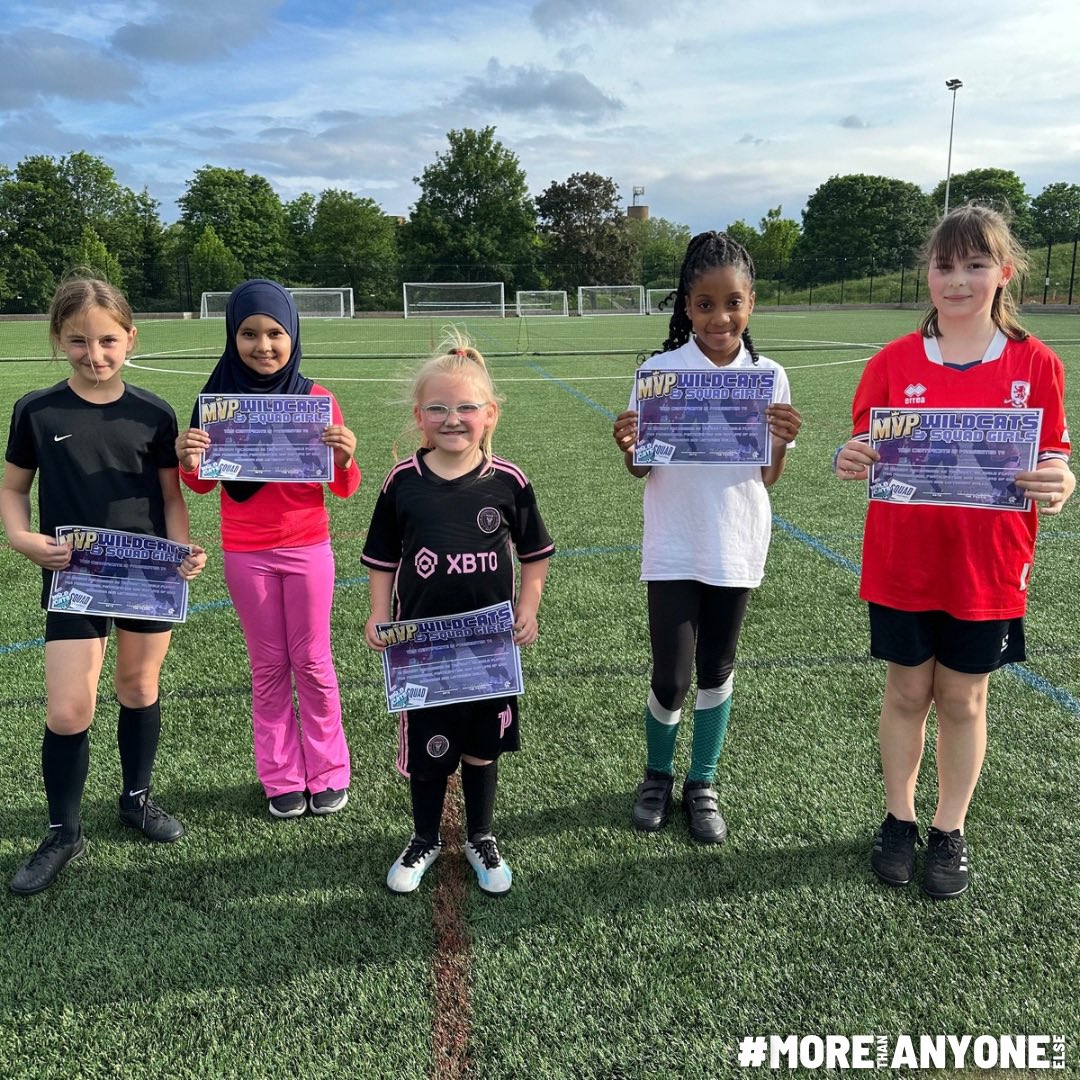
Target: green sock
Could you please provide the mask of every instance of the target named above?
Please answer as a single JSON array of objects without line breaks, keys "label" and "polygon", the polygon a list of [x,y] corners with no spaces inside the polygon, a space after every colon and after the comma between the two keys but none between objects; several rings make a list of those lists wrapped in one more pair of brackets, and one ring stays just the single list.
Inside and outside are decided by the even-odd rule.
[{"label": "green sock", "polygon": [[711,783],[714,778],[718,761],[728,727],[732,700],[730,696],[720,704],[708,709],[696,710],[694,716],[690,767],[687,777],[687,781],[705,781]]},{"label": "green sock", "polygon": [[647,768],[672,775],[676,740],[679,726],[678,719],[673,723],[665,724],[656,719],[651,710],[646,706],[644,719],[647,749]]}]

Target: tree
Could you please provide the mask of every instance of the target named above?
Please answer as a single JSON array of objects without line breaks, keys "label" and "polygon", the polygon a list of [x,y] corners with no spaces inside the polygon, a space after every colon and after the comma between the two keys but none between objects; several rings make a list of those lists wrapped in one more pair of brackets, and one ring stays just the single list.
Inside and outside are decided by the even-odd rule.
[{"label": "tree", "polygon": [[767,211],[766,216],[761,219],[759,238],[757,243],[751,252],[759,276],[776,278],[782,275],[789,262],[800,236],[800,228],[797,221],[782,217],[782,205]]},{"label": "tree", "polygon": [[122,291],[124,287],[122,270],[116,257],[110,253],[101,239],[89,224],[83,226],[81,240],[72,253],[73,268],[89,271],[95,276],[109,282]]},{"label": "tree", "polygon": [[617,185],[609,178],[590,172],[572,174],[565,182],[553,181],[536,200],[544,251],[543,259],[547,280],[552,287],[573,291],[580,285],[625,284],[635,281],[638,269],[633,239],[627,220],[621,210]]},{"label": "tree", "polygon": [[937,215],[933,201],[914,184],[888,177],[852,174],[830,178],[812,194],[803,213],[803,230],[792,254],[789,278],[796,283],[813,283],[869,274],[875,268],[886,270],[910,264],[929,232]]},{"label": "tree", "polygon": [[724,231],[729,237],[742,245],[750,253],[753,258],[761,239],[760,233],[743,219],[739,219],[734,222],[729,223]]},{"label": "tree", "polygon": [[1080,232],[1080,185],[1059,182],[1048,185],[1031,203],[1031,216],[1034,232],[1045,241],[1050,242],[1074,239]]},{"label": "tree", "polygon": [[401,296],[397,259],[396,238],[398,227],[395,220],[385,215],[376,202],[342,190],[329,189],[322,192],[314,211],[311,238],[315,284],[324,287],[352,286],[356,307],[372,310],[383,310],[398,306]]},{"label": "tree", "polygon": [[[1013,231],[1021,238],[1030,238],[1032,231],[1030,212],[1030,200],[1023,182],[1014,171],[997,168],[983,168],[953,175],[949,181],[951,209],[970,201],[991,207],[1005,214],[1010,220]],[[931,197],[936,208],[943,209],[946,181],[942,180],[933,190]]]},{"label": "tree", "polygon": [[177,200],[182,212],[181,219],[193,243],[200,237],[207,226],[211,226],[216,236],[239,262],[246,277],[280,277],[287,261],[288,248],[284,209],[279,198],[265,178],[257,174],[248,175],[244,170],[206,166],[197,170],[184,195]]},{"label": "tree", "polygon": [[487,127],[479,131],[467,129],[448,131],[449,150],[441,154],[415,179],[422,191],[400,236],[403,260],[409,276],[420,280],[504,281],[510,289],[528,287],[534,283],[536,254],[535,211],[518,157],[495,139],[495,127]]},{"label": "tree", "polygon": [[288,251],[286,280],[293,285],[301,286],[314,284],[314,255],[312,249],[312,229],[314,224],[316,200],[312,194],[305,192],[283,206]]},{"label": "tree", "polygon": [[628,226],[640,265],[640,271],[636,278],[647,288],[676,287],[679,271],[691,235],[688,226],[673,223],[663,218],[651,218],[644,220],[628,219]]},{"label": "tree", "polygon": [[227,248],[211,225],[206,225],[193,247],[190,256],[190,271],[193,300],[204,292],[215,291],[223,292],[230,291],[245,278],[245,270],[233,253]]}]

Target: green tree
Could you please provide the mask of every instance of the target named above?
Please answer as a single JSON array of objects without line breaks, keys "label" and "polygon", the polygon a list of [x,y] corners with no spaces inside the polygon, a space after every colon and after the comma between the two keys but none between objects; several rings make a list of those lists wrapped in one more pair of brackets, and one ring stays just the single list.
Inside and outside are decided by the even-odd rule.
[{"label": "green tree", "polygon": [[196,171],[184,194],[177,200],[182,212],[181,220],[193,242],[201,237],[205,228],[210,225],[220,241],[238,261],[247,277],[280,277],[287,261],[288,249],[285,213],[281,201],[265,178],[257,174],[248,174],[243,170],[206,166]]},{"label": "green tree", "polygon": [[742,245],[750,254],[753,259],[761,239],[761,234],[742,218],[728,224],[724,232],[730,237]]},{"label": "green tree", "polygon": [[312,248],[312,232],[315,215],[316,200],[311,193],[305,192],[283,206],[288,252],[285,279],[289,285],[301,286],[314,285],[314,256]]},{"label": "green tree", "polygon": [[212,225],[206,225],[190,252],[190,273],[193,298],[201,298],[201,293],[216,291],[221,292],[230,291],[246,277],[245,270],[239,261],[218,236]]},{"label": "green tree", "polygon": [[551,287],[572,292],[580,285],[635,284],[640,271],[630,226],[621,209],[617,185],[609,178],[590,172],[572,174],[565,182],[553,181],[536,200],[543,248],[543,261],[546,277]]},{"label": "green tree", "polygon": [[124,289],[123,275],[119,262],[115,256],[110,253],[91,225],[85,224],[80,241],[71,254],[72,268],[88,271],[113,285],[120,290]]},{"label": "green tree", "polygon": [[448,131],[449,150],[441,154],[415,180],[422,192],[399,236],[404,267],[409,277],[420,280],[504,281],[510,289],[532,286],[536,276],[535,210],[518,157],[496,139],[494,126],[480,130],[466,129]]},{"label": "green tree", "polygon": [[759,238],[751,253],[759,276],[773,278],[782,276],[791,258],[801,232],[798,222],[792,219],[787,219],[782,216],[782,205],[767,211],[766,216],[761,219]]},{"label": "green tree", "polygon": [[1080,232],[1080,185],[1059,182],[1048,185],[1031,203],[1031,214],[1033,230],[1042,240],[1051,242],[1074,239]]},{"label": "green tree", "polygon": [[852,174],[830,178],[812,194],[803,213],[802,233],[792,252],[789,279],[798,283],[815,283],[868,274],[874,269],[889,270],[911,263],[937,217],[934,202],[914,184],[888,177]]},{"label": "green tree", "polygon": [[324,287],[351,286],[354,293],[354,303],[359,309],[380,310],[397,307],[400,303],[401,285],[398,271],[396,237],[398,228],[396,220],[385,215],[374,199],[359,197],[345,190],[327,189],[321,193],[314,211],[311,233],[311,247],[314,266],[314,284]]},{"label": "green tree", "polygon": [[640,271],[636,278],[648,288],[676,287],[679,271],[690,238],[690,229],[686,226],[673,223],[663,218],[651,218],[646,220],[628,219],[628,227],[640,265]]},{"label": "green tree", "polygon": [[[1010,220],[1013,231],[1021,238],[1029,238],[1033,232],[1030,214],[1030,200],[1023,182],[1014,171],[997,168],[981,168],[953,175],[949,181],[951,209],[970,201],[989,206],[1004,213]],[[942,180],[933,190],[931,198],[936,208],[943,209],[946,181]]]}]

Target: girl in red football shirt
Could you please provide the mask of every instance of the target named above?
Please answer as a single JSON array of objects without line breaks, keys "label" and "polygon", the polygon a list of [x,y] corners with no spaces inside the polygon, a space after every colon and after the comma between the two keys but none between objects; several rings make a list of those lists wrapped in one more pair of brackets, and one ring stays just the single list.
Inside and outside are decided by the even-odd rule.
[{"label": "girl in red football shirt", "polygon": [[917,832],[914,796],[930,705],[937,711],[938,802],[928,835],[921,887],[936,900],[963,894],[969,881],[965,818],[986,751],[988,674],[1002,665],[1025,659],[1023,621],[1039,514],[1058,514],[1076,485],[1068,464],[1070,446],[1064,408],[1064,371],[1059,357],[1020,327],[1008,283],[1025,269],[1024,254],[1000,213],[970,204],[951,212],[937,225],[926,245],[931,308],[918,331],[890,343],[867,363],[854,397],[852,438],[834,456],[834,470],[841,479],[866,481],[870,466],[881,457],[870,444],[870,410],[875,407],[943,409],[1041,408],[1042,420],[1036,469],[1014,473],[1014,485],[1033,502],[1029,511],[870,501],[865,528],[860,596],[870,603],[871,655],[888,663],[879,730],[887,814],[874,839],[870,864],[879,880],[898,887],[913,881]]}]

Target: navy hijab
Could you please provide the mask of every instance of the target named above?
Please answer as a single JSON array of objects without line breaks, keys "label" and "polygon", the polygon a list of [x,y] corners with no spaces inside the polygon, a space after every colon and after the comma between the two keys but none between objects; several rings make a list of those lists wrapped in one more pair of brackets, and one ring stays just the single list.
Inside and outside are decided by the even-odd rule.
[{"label": "navy hijab", "polygon": [[[302,356],[298,313],[290,293],[279,284],[267,279],[251,279],[237,286],[230,295],[226,307],[226,339],[225,350],[200,393],[225,395],[278,394],[302,395],[311,393],[313,381],[303,376],[299,370]],[[291,337],[291,352],[287,363],[277,372],[265,375],[255,372],[243,363],[236,345],[236,334],[241,324],[251,315],[265,315],[279,323]],[[264,485],[260,481],[224,481],[224,488],[235,501],[246,501]],[[198,406],[197,402],[192,415],[192,426],[198,426]]]}]

